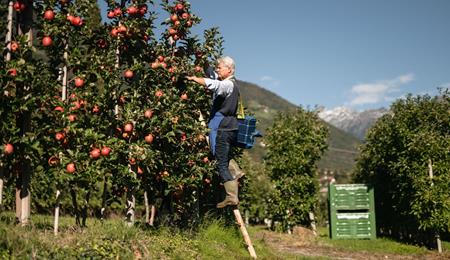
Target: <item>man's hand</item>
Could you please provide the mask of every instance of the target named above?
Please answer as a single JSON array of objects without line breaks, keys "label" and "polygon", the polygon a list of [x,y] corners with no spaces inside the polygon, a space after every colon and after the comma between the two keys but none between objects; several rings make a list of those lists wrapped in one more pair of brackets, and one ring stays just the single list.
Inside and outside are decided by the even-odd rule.
[{"label": "man's hand", "polygon": [[206,84],[204,78],[200,78],[195,76],[186,76],[186,80],[187,79],[191,81],[193,81],[204,86],[206,86]]}]

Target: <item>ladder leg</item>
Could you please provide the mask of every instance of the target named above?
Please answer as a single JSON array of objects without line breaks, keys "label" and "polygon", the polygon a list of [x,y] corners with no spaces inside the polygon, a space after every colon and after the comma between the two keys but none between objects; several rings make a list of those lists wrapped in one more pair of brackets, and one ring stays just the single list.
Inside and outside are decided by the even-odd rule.
[{"label": "ladder leg", "polygon": [[250,256],[254,259],[258,258],[257,257],[256,253],[253,246],[248,233],[247,231],[241,215],[239,209],[237,209],[237,208],[233,210],[233,212],[235,216],[241,232],[247,245]]}]

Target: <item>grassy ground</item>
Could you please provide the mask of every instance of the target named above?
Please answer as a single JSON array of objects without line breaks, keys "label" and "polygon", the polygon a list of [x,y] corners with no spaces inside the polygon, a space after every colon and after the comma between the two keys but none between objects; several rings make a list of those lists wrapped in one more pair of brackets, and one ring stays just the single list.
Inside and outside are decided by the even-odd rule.
[{"label": "grassy ground", "polygon": [[[165,228],[153,229],[139,224],[130,228],[125,226],[121,219],[102,221],[94,219],[88,219],[87,228],[82,229],[75,226],[73,218],[61,218],[58,236],[53,235],[53,216],[41,216],[33,215],[29,226],[25,227],[16,226],[13,213],[0,213],[0,259],[133,259],[243,259],[250,258],[238,228],[225,227],[218,221],[213,221],[201,228],[199,232],[176,231]],[[254,245],[260,257],[268,259],[275,259],[279,257],[275,252],[270,250],[263,244],[256,241]]]},{"label": "grassy ground", "polygon": [[[29,227],[20,227],[15,225],[14,215],[9,212],[1,212],[0,217],[0,259],[246,259],[250,258],[242,237],[237,227],[226,227],[219,221],[211,221],[203,226],[198,232],[178,231],[167,228],[160,228],[156,229],[137,224],[133,227],[126,227],[121,219],[108,220],[103,222],[92,218],[88,219],[87,228],[82,229],[75,226],[73,218],[60,218],[60,232],[56,237],[53,233],[53,216],[45,216],[33,215]],[[375,259],[389,257],[389,259],[410,259],[421,258],[439,259],[439,255],[424,248],[411,245],[407,245],[386,239],[366,240],[330,240],[327,236],[325,229],[320,230],[320,235],[316,237],[306,234],[287,235],[268,231],[263,227],[248,227],[251,238],[259,259]],[[444,242],[445,254],[440,256],[450,257],[450,243]]]}]

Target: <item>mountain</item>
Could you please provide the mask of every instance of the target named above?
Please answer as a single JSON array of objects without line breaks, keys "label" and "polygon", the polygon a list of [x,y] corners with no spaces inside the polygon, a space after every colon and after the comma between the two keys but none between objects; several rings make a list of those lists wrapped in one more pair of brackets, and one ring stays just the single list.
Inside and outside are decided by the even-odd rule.
[{"label": "mountain", "polygon": [[[292,111],[298,108],[297,106],[280,97],[280,96],[257,85],[243,81],[238,81],[245,108],[247,109],[247,113],[254,114],[258,121],[257,127],[263,134],[268,127],[272,125],[274,119],[278,112],[287,112]],[[354,164],[354,161],[358,153],[357,148],[361,142],[353,136],[325,122],[324,123],[329,127],[330,133],[328,144],[329,148],[318,163],[319,171],[332,171],[336,174],[336,179],[346,179]],[[257,138],[257,143],[252,149],[248,150],[251,157],[256,161],[262,163],[265,153],[264,142],[264,138]]]},{"label": "mountain", "polygon": [[365,136],[367,130],[374,124],[377,119],[388,111],[384,108],[376,109],[359,112],[346,107],[337,107],[331,110],[323,110],[319,113],[319,117],[325,121],[338,128],[344,131],[352,134],[361,140],[363,140]]}]

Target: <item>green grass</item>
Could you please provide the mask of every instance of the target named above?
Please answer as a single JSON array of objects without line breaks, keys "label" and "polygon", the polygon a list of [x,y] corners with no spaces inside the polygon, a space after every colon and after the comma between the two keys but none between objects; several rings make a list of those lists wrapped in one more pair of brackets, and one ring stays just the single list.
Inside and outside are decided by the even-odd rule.
[{"label": "green grass", "polygon": [[[32,215],[30,226],[24,227],[16,226],[14,216],[11,212],[1,212],[0,217],[0,259],[28,259],[32,258],[45,259],[130,259],[141,257],[145,259],[246,259],[250,258],[243,239],[237,227],[226,227],[219,221],[212,221],[200,228],[199,232],[173,230],[166,227],[161,227],[157,229],[147,227],[139,224],[133,227],[125,227],[123,220],[119,219],[108,220],[103,222],[89,217],[86,228],[75,227],[73,218],[62,217],[60,220],[59,233],[56,237],[53,233],[53,216]],[[276,259],[280,256],[270,250],[260,241],[254,240],[254,245],[260,259]]]},{"label": "green grass", "polygon": [[[320,241],[329,246],[342,250],[356,252],[381,253],[387,254],[408,255],[413,255],[420,256],[426,254],[430,252],[427,248],[398,242],[394,240],[387,238],[378,238],[373,240],[365,239],[337,239],[333,240],[329,238],[328,233],[328,229],[324,228],[319,229],[320,235]],[[448,249],[449,243],[445,242],[444,248]]]}]

